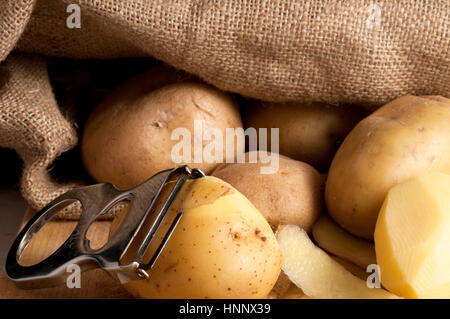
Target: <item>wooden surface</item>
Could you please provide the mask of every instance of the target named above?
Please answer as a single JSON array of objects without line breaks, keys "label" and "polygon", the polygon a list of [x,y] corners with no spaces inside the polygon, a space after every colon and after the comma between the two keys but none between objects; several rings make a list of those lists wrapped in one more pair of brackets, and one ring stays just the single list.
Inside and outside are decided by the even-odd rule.
[{"label": "wooden surface", "polygon": [[[57,287],[28,290],[24,290],[19,288],[10,280],[6,276],[3,270],[0,276],[0,298],[103,298],[132,298],[122,286],[101,269],[94,269],[81,274],[81,288],[68,288],[66,284]],[[75,226],[76,222],[70,221],[55,221],[49,223],[40,230],[25,251],[20,261],[21,264],[26,265],[32,264],[43,259],[56,249],[68,236]],[[99,246],[107,240],[109,229],[109,222],[105,221],[98,221],[93,224],[89,230],[91,245],[94,248]],[[28,212],[25,217],[24,223],[32,216],[33,212]]]},{"label": "wooden surface", "polygon": [[[105,299],[118,298],[132,298],[132,296],[116,281],[110,277],[107,273],[100,269],[94,269],[81,274],[81,288],[69,288],[64,284],[58,287],[27,290],[20,289],[10,280],[5,275],[4,270],[0,275],[0,298],[28,299],[63,298],[85,298],[90,299],[101,298]],[[74,221],[55,221],[49,223],[39,231],[24,252],[20,261],[21,265],[30,265],[42,260],[53,252],[63,243],[73,230],[76,224]],[[99,248],[107,241],[110,226],[110,222],[104,221],[96,221],[88,231],[88,237],[93,248]],[[289,299],[302,299],[309,298],[293,285],[286,295],[281,298]],[[28,211],[24,219],[22,226],[31,218],[34,212]],[[280,298],[280,296],[269,296],[269,298]],[[354,273],[354,269],[348,269]]]}]

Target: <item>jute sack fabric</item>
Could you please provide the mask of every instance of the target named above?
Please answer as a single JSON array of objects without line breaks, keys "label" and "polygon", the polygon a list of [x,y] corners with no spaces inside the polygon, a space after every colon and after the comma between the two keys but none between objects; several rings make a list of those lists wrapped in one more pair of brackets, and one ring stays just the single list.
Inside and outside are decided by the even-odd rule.
[{"label": "jute sack fabric", "polygon": [[[54,98],[49,82],[47,71],[47,62],[42,58],[23,55],[13,55],[0,65],[0,122],[0,146],[14,149],[23,160],[24,165],[21,183],[22,194],[33,208],[41,208],[57,196],[77,185],[76,183],[69,183],[59,184],[51,178],[48,169],[57,156],[75,146],[77,142],[77,135],[71,123],[62,115]],[[9,167],[2,167],[4,171]]]},{"label": "jute sack fabric", "polygon": [[[260,99],[272,101],[323,101],[331,103],[355,103],[373,109],[401,95],[437,95],[450,96],[450,4],[449,0],[351,0],[345,1],[323,0],[282,1],[252,0],[187,0],[183,1],[161,0],[121,0],[2,0],[0,4],[0,59],[2,71],[0,93],[0,146],[14,148],[24,160],[24,173],[22,179],[23,194],[33,208],[40,208],[51,199],[75,184],[57,184],[45,170],[58,155],[76,145],[77,132],[73,129],[75,123],[63,116],[54,99],[43,60],[30,55],[81,59],[92,58],[110,59],[121,57],[153,57],[197,76],[221,89]],[[68,4],[76,4],[80,7],[81,28],[69,29],[66,24]]]}]

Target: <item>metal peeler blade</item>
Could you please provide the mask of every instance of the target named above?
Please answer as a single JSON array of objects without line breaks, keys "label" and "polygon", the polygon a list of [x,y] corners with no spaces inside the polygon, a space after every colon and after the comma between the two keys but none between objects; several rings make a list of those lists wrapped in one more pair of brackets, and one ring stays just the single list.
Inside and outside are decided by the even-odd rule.
[{"label": "metal peeler blade", "polygon": [[[181,166],[176,168],[159,172],[142,184],[130,190],[124,191],[117,190],[113,185],[106,183],[77,188],[69,191],[57,198],[37,213],[20,232],[11,247],[7,256],[5,269],[7,276],[20,287],[26,289],[38,288],[55,286],[65,282],[67,275],[67,267],[72,264],[78,264],[83,272],[92,268],[100,267],[122,283],[134,280],[149,279],[148,270],[152,268],[181,218],[183,212],[178,212],[168,228],[159,244],[148,262],[144,263],[143,258],[181,189],[187,180],[200,178],[206,176],[198,169],[191,169],[187,166]],[[36,233],[62,209],[76,201],[80,201],[82,208],[82,214],[74,230],[65,242],[51,255],[37,264],[29,266],[23,266],[18,263],[20,257]],[[88,229],[98,216],[103,214],[123,200],[129,200],[128,212],[116,232],[112,235],[104,246],[98,249],[91,249],[86,236]],[[132,242],[143,226],[144,222],[149,217],[153,218],[150,227],[140,243],[130,263],[122,265],[121,260]],[[161,198],[163,189],[171,181],[173,185],[168,196],[162,199],[162,203],[157,211],[153,211]]]}]

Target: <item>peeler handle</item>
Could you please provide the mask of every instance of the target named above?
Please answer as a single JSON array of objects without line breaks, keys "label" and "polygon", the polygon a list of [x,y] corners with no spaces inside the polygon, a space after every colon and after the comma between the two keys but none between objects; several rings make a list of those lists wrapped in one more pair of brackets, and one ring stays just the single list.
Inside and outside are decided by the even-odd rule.
[{"label": "peeler handle", "polygon": [[[145,271],[152,267],[171,235],[182,214],[178,213],[148,264],[143,263],[143,257],[181,188],[187,179],[196,179],[205,176],[199,169],[191,169],[185,165],[157,173],[141,185],[127,191],[117,190],[113,185],[106,183],[82,187],[70,190],[53,201],[37,213],[25,226],[20,232],[9,251],[6,261],[6,275],[21,288],[29,289],[43,287],[49,287],[61,284],[68,278],[68,265],[77,264],[82,271],[97,267],[102,268],[121,282],[140,279],[149,277]],[[67,239],[55,252],[39,263],[29,266],[19,265],[19,259],[36,233],[62,209],[77,201],[81,203],[82,212],[76,227]],[[88,229],[98,216],[107,212],[115,205],[124,200],[130,201],[127,213],[119,228],[102,248],[92,249],[86,236]],[[131,263],[122,266],[120,260],[143,225],[145,220],[155,206],[164,186],[174,180],[174,185],[161,207],[153,216],[154,220],[138,249]]]},{"label": "peeler handle", "polygon": [[[7,256],[5,268],[7,276],[12,280],[20,287],[26,289],[31,289],[39,287],[49,287],[58,285],[64,283],[68,276],[67,270],[69,265],[77,264],[82,271],[98,267],[98,262],[96,258],[87,254],[84,248],[86,227],[81,227],[83,223],[78,222],[77,226],[66,240],[58,249],[45,259],[36,264],[29,266],[20,265],[19,262],[21,256],[36,233],[59,212],[64,208],[77,201],[80,201],[82,206],[82,219],[87,223],[92,222],[95,218],[124,197],[127,193],[118,191],[111,184],[98,184],[92,186],[80,187],[76,192],[70,191],[58,197],[48,205],[35,214],[19,233],[12,245]],[[96,194],[97,201],[91,201],[92,194]],[[83,207],[90,207],[87,210]]]}]

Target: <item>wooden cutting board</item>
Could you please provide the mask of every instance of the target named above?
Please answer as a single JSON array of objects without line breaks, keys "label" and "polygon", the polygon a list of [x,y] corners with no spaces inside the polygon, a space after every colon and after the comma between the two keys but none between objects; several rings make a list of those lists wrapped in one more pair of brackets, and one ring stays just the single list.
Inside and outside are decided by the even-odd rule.
[{"label": "wooden cutting board", "polygon": [[[0,277],[0,298],[25,298],[29,299],[40,298],[127,298],[132,297],[122,286],[101,269],[94,269],[81,274],[81,288],[68,288],[66,284],[57,287],[26,290],[18,288],[12,281],[7,278],[3,268]],[[76,225],[76,221],[53,221],[44,226],[38,233],[27,248],[20,263],[26,265],[43,259],[58,247],[68,236]],[[110,222],[106,221],[96,221],[89,230],[91,245],[93,247],[98,247],[107,240],[109,231]],[[23,222],[23,226],[30,219],[34,212],[28,210]]]}]

